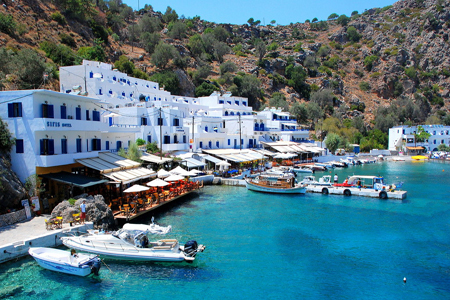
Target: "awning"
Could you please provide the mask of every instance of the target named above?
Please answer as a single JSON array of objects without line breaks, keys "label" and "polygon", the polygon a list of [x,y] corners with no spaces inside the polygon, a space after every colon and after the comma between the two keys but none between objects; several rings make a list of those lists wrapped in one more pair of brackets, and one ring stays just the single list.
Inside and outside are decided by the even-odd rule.
[{"label": "awning", "polygon": [[188,166],[186,167],[189,168],[204,167],[205,165],[204,163],[196,159],[190,158],[187,158],[183,159],[181,164],[184,165]]},{"label": "awning", "polygon": [[99,154],[99,158],[105,161],[116,164],[123,167],[127,169],[132,168],[134,168],[140,166],[140,163],[123,157],[116,154],[114,154],[110,152],[100,152]]},{"label": "awning", "polygon": [[58,173],[54,173],[39,175],[40,177],[52,180],[59,182],[84,188],[108,182],[108,180],[90,177],[82,175],[74,174],[66,172],[60,172]]},{"label": "awning", "polygon": [[116,164],[108,162],[104,160],[97,157],[95,158],[76,159],[75,161],[85,166],[99,171],[102,173],[108,173],[113,171],[117,171],[122,169],[122,167]]},{"label": "awning", "polygon": [[140,157],[140,159],[148,162],[160,164],[164,164],[165,163],[174,160],[171,158],[164,158],[164,156],[161,160],[161,157],[145,153]]},{"label": "awning", "polygon": [[259,149],[261,150],[254,150],[257,152],[266,156],[272,156],[277,155],[275,154],[277,153],[273,152],[263,149]]},{"label": "awning", "polygon": [[215,164],[219,163],[220,161],[221,163],[221,160],[217,158],[213,157],[209,155],[203,157],[204,159],[214,163]]},{"label": "awning", "polygon": [[426,148],[419,146],[415,147],[406,147],[406,149],[411,150],[422,150]]},{"label": "awning", "polygon": [[156,177],[156,172],[152,170],[144,168],[137,168],[135,169],[131,169],[118,171],[104,174],[103,175],[111,179],[116,181],[121,182],[124,184],[130,183],[138,180],[145,179],[152,177]]}]

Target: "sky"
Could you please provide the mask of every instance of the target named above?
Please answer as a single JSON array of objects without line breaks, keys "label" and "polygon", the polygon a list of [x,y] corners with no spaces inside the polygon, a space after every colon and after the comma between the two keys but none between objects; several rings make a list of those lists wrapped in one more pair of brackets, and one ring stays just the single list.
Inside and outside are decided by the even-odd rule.
[{"label": "sky", "polygon": [[274,19],[278,25],[286,25],[299,22],[304,23],[306,19],[310,20],[317,18],[320,20],[326,20],[333,13],[340,15],[344,14],[348,16],[355,10],[361,13],[366,9],[375,8],[381,8],[397,2],[393,0],[379,0],[375,1],[365,0],[353,1],[355,0],[343,0],[339,1],[327,0],[317,0],[313,1],[295,0],[236,0],[210,1],[192,0],[188,1],[172,0],[167,1],[163,0],[152,2],[144,0],[123,0],[121,1],[136,10],[139,8],[143,8],[145,4],[151,5],[155,11],[165,12],[168,6],[175,10],[180,18],[183,14],[186,18],[198,16],[203,20],[217,23],[246,24],[248,19],[260,20],[262,25],[267,25]]}]

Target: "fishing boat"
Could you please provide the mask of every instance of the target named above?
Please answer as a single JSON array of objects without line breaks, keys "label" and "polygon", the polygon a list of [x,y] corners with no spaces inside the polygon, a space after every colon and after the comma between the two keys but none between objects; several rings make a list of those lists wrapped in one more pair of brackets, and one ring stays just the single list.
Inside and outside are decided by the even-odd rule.
[{"label": "fishing boat", "polygon": [[262,174],[254,178],[245,178],[247,189],[254,191],[270,193],[290,194],[294,193],[299,194],[306,194],[306,186],[302,184],[297,183],[295,179],[295,175],[290,173],[278,174],[268,174]]},{"label": "fishing boat", "polygon": [[186,261],[190,262],[194,260],[198,252],[203,252],[206,246],[198,245],[196,241],[190,240],[183,246],[179,244],[178,240],[174,239],[163,239],[155,241],[149,241],[146,231],[136,230],[130,230],[122,228],[118,231],[111,234],[87,235],[81,236],[61,237],[62,243],[67,247],[81,251],[95,254],[110,258],[122,260],[145,261],[176,262]]},{"label": "fishing boat", "polygon": [[80,276],[87,276],[93,273],[97,276],[101,266],[101,261],[97,255],[79,253],[73,254],[67,251],[52,248],[40,247],[31,247],[28,252],[37,262],[40,266],[46,269],[63,273]]}]

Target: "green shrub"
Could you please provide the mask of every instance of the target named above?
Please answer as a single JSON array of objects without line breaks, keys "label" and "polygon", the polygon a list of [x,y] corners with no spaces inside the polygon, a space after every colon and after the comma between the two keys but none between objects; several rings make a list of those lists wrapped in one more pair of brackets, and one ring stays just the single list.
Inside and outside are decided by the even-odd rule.
[{"label": "green shrub", "polygon": [[268,46],[267,47],[267,51],[276,51],[279,46],[278,44],[279,43],[273,42]]},{"label": "green shrub", "polygon": [[417,73],[415,67],[412,66],[412,67],[407,68],[405,71],[406,77],[407,75],[410,79],[415,80],[417,79]]},{"label": "green shrub", "polygon": [[76,202],[77,200],[73,198],[69,198],[71,199],[68,199],[68,202],[71,203],[69,204],[73,206]]},{"label": "green shrub", "polygon": [[367,56],[364,60],[364,64],[366,68],[367,71],[371,71],[373,66],[373,63],[378,60],[378,56],[374,55],[370,55],[372,56]]},{"label": "green shrub", "polygon": [[381,76],[381,73],[379,72],[375,72],[371,74],[370,77],[371,78],[377,79],[377,78]]},{"label": "green shrub", "polygon": [[362,81],[361,83],[360,81],[359,87],[362,91],[366,91],[370,90],[370,86],[368,82],[366,82]]},{"label": "green shrub", "polygon": [[356,69],[354,70],[354,74],[355,74],[361,78],[364,76],[364,72],[360,71],[362,70]]},{"label": "green shrub", "polygon": [[14,34],[14,33],[16,29],[16,24],[12,16],[13,15],[6,15],[2,13],[0,13],[0,32],[3,32],[10,35]]},{"label": "green shrub", "polygon": [[57,22],[61,25],[65,25],[67,23],[65,17],[59,12],[55,12],[51,14],[51,19]]},{"label": "green shrub", "polygon": [[73,48],[77,47],[76,46],[76,43],[72,36],[71,36],[67,34],[63,33],[59,35],[61,42],[61,43],[65,44]]},{"label": "green shrub", "polygon": [[8,128],[8,127],[7,123],[3,122],[3,121],[0,116],[0,150],[5,151],[3,152],[9,153],[14,145],[15,145],[15,138],[13,138]]},{"label": "green shrub", "polygon": [[153,81],[158,82],[161,87],[164,86],[165,90],[169,91],[173,94],[178,95],[180,94],[180,85],[179,80],[177,76],[173,71],[167,70],[166,71],[160,72],[157,73],[150,77],[150,80]]},{"label": "green shrub", "polygon": [[54,43],[49,41],[45,41],[40,44],[40,49],[44,51],[47,57],[53,60],[53,61],[61,66],[65,66],[76,65],[80,60],[78,56],[74,53],[72,49],[65,45],[57,45]]}]

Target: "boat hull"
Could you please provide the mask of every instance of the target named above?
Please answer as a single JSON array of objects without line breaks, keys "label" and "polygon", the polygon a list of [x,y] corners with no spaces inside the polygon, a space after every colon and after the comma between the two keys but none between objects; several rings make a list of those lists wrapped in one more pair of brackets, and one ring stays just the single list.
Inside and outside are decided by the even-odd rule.
[{"label": "boat hull", "polygon": [[175,262],[181,262],[185,260],[189,260],[180,249],[166,250],[155,250],[151,248],[139,248],[121,243],[116,243],[109,241],[83,242],[83,237],[61,237],[62,241],[65,246],[80,251],[91,253],[107,258],[120,260],[139,261]]},{"label": "boat hull", "polygon": [[[57,272],[84,277],[89,275],[93,272],[90,265],[84,264],[73,263],[68,259],[63,256],[70,257],[70,253],[66,251],[54,249],[51,249],[51,253],[48,255],[44,255],[38,251],[43,248],[30,248],[29,253],[36,261],[40,266],[46,269]],[[101,262],[98,258],[88,255],[83,254],[79,254],[80,259],[85,260],[96,259],[96,262]]]},{"label": "boat hull", "polygon": [[302,186],[299,186],[291,188],[276,188],[257,185],[251,183],[247,181],[246,182],[247,189],[254,191],[261,192],[269,193],[286,194],[305,194],[306,192],[306,187]]}]

